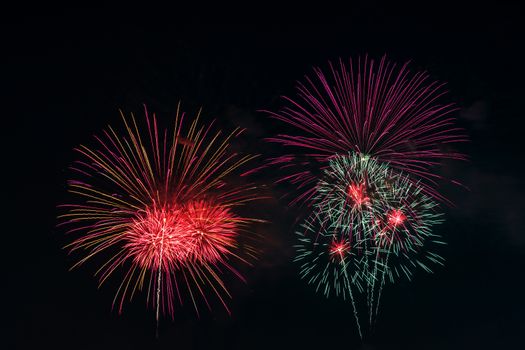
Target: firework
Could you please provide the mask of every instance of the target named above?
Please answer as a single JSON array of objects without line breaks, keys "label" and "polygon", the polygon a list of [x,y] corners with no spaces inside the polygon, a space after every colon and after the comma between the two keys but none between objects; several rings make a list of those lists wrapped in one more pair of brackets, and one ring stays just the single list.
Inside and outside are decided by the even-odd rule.
[{"label": "firework", "polygon": [[351,151],[372,156],[383,162],[388,162],[393,169],[409,174],[413,179],[419,181],[424,192],[439,200],[446,200],[435,189],[436,182],[440,177],[434,169],[445,159],[464,159],[464,155],[449,151],[447,145],[465,141],[465,137],[460,129],[454,126],[454,118],[449,115],[455,110],[452,104],[439,102],[445,93],[444,84],[432,81],[425,72],[411,73],[405,64],[399,68],[384,57],[378,63],[366,57],[346,64],[341,60],[336,64],[330,63],[328,73],[316,68],[314,77],[306,77],[304,83],[299,83],[296,98],[285,97],[285,106],[277,112],[267,112],[273,117],[290,125],[303,134],[282,134],[269,139],[296,151],[273,159],[270,163],[290,172],[280,180],[288,180],[302,190],[302,194],[296,197],[292,203],[307,201],[314,194],[319,175],[327,165],[330,157]]},{"label": "firework", "polygon": [[73,164],[74,178],[68,182],[69,191],[76,196],[76,202],[61,206],[66,212],[58,218],[74,240],[66,247],[84,254],[75,267],[97,256],[105,258],[96,272],[101,284],[121,269],[122,280],[116,292],[113,304],[121,312],[125,300],[131,300],[138,291],[147,289],[147,302],[155,308],[157,323],[161,312],[173,315],[176,299],[181,303],[188,294],[198,314],[199,297],[210,307],[210,295],[216,296],[228,311],[227,300],[231,296],[221,277],[226,271],[244,279],[234,266],[238,263],[247,263],[255,257],[255,249],[251,247],[249,225],[260,220],[241,216],[235,212],[237,207],[258,198],[256,187],[238,177],[241,168],[256,156],[234,153],[228,143],[243,132],[238,128],[228,135],[212,132],[212,126],[199,126],[199,114],[189,123],[184,114],[177,110],[173,132],[159,129],[155,115],[151,117],[145,108],[145,129],[141,130],[134,116],[127,118],[121,113],[125,131],[122,135],[110,127],[97,140],[95,147],[80,146],[76,150],[81,157]]},{"label": "firework", "polygon": [[356,304],[356,295],[366,295],[370,327],[377,312],[382,291],[386,281],[393,282],[403,277],[410,280],[418,267],[430,273],[433,264],[443,264],[443,259],[434,250],[436,244],[444,244],[431,229],[443,220],[438,211],[438,202],[450,202],[438,192],[439,166],[446,159],[465,160],[465,155],[450,150],[449,146],[466,140],[462,130],[456,126],[452,113],[455,109],[452,103],[441,103],[446,92],[443,84],[431,80],[426,72],[410,73],[407,63],[399,67],[384,58],[377,62],[366,57],[356,61],[329,63],[329,71],[314,68],[314,75],[298,85],[296,97],[284,97],[285,104],[278,112],[266,111],[274,118],[284,122],[296,130],[267,139],[286,147],[286,154],[270,159],[267,165],[280,167],[283,174],[277,182],[287,181],[296,186],[297,192],[290,204],[304,203],[309,213],[297,233],[299,237],[296,260],[300,265],[300,275],[326,295],[335,294],[351,300],[359,332],[362,336]]},{"label": "firework", "polygon": [[442,264],[443,259],[431,249],[434,244],[442,244],[437,235],[432,233],[432,227],[441,222],[441,215],[436,211],[437,203],[422,192],[421,188],[405,175],[394,171],[385,163],[380,163],[366,155],[351,153],[345,156],[333,156],[316,187],[316,193],[313,197],[312,213],[302,226],[303,230],[297,232],[299,236],[296,260],[301,263],[300,275],[328,297],[333,289],[335,293],[351,300],[354,310],[354,314],[360,335],[361,331],[353,289],[366,295],[370,325],[377,314],[382,290],[386,280],[394,282],[396,278],[405,277],[411,280],[414,270],[419,267],[430,273],[432,264]]}]

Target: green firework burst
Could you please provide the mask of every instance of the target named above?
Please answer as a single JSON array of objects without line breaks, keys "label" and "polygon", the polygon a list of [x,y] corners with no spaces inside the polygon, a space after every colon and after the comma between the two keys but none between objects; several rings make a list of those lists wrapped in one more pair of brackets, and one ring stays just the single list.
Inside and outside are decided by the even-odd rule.
[{"label": "green firework burst", "polygon": [[443,220],[437,210],[437,203],[423,193],[420,185],[406,175],[392,170],[388,164],[358,153],[349,153],[348,155],[332,157],[322,178],[318,183],[311,214],[305,221],[298,232],[299,240],[296,259],[301,265],[301,277],[328,296],[333,293],[351,299],[359,328],[359,323],[353,290],[366,295],[370,325],[377,312],[382,290],[386,281],[395,282],[398,278],[405,277],[410,280],[418,267],[430,273],[432,264],[443,264],[443,258],[431,250],[435,244],[443,244],[439,236],[432,232],[432,227]]}]

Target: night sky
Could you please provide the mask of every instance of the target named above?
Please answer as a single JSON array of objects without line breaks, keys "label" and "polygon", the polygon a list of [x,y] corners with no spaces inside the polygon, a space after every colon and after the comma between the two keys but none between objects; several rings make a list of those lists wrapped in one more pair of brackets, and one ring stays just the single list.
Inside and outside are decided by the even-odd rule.
[{"label": "night sky", "polygon": [[[7,339],[15,348],[126,349],[464,349],[521,348],[525,331],[525,255],[524,126],[523,12],[513,5],[486,6],[420,2],[417,6],[382,5],[365,1],[348,7],[289,12],[263,4],[250,8],[202,13],[202,9],[54,9],[18,9],[7,16],[3,56],[9,61],[3,67],[4,84],[3,169],[13,180],[3,181],[9,193],[4,203],[16,212],[4,212],[4,273],[4,302],[9,309]],[[70,199],[66,189],[70,163],[75,159],[74,146],[93,143],[93,137],[109,124],[120,127],[118,108],[140,115],[143,103],[156,113],[162,126],[170,126],[179,100],[190,115],[202,105],[204,121],[216,119],[219,127],[228,131],[239,125],[248,129],[240,144],[246,150],[268,157],[278,155],[281,149],[262,140],[283,130],[283,125],[258,110],[276,110],[281,104],[280,95],[293,95],[296,83],[315,66],[326,67],[327,61],[367,54],[377,59],[386,53],[391,60],[402,63],[410,59],[412,70],[427,70],[434,79],[447,82],[447,99],[458,104],[458,124],[466,129],[471,141],[457,148],[469,155],[469,162],[446,162],[442,176],[459,178],[468,189],[443,184],[442,192],[454,201],[456,207],[443,207],[447,221],[436,228],[449,244],[441,250],[447,265],[430,275],[420,271],[412,283],[403,282],[386,287],[376,328],[361,343],[355,328],[351,304],[338,298],[324,298],[298,277],[298,265],[293,263],[294,226],[301,210],[287,207],[287,200],[279,198],[292,188],[272,187],[274,173],[264,171],[254,177],[257,182],[268,185],[270,197],[255,208],[268,223],[255,227],[262,236],[260,258],[253,268],[243,269],[248,284],[232,280],[231,318],[217,303],[197,317],[189,303],[177,308],[175,320],[161,319],[160,338],[155,340],[154,311],[146,307],[143,295],[126,305],[122,316],[110,309],[116,284],[108,283],[97,290],[96,262],[68,272],[79,256],[70,256],[61,248],[70,241],[56,226],[57,205]]]}]

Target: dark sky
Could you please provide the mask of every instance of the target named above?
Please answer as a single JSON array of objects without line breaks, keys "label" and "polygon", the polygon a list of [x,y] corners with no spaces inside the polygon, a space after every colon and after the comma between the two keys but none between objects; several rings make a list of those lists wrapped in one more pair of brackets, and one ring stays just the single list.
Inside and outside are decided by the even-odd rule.
[{"label": "dark sky", "polygon": [[[8,278],[3,289],[13,296],[4,299],[12,316],[3,318],[14,328],[7,336],[20,349],[48,348],[101,349],[163,348],[170,349],[330,349],[489,349],[520,348],[525,332],[524,272],[525,268],[524,198],[524,95],[523,13],[515,6],[497,2],[492,6],[419,2],[419,6],[380,5],[367,1],[345,8],[308,8],[305,14],[263,4],[237,14],[238,9],[202,13],[202,9],[22,9],[7,14],[3,57],[7,56],[3,77],[8,80],[4,119],[4,171],[14,178],[4,184],[9,187],[7,203],[16,212],[3,220],[9,224],[3,234],[9,238],[3,250],[8,262],[3,266]],[[174,321],[162,319],[160,340],[155,339],[154,314],[140,298],[127,305],[122,316],[110,310],[114,290],[110,284],[97,290],[93,264],[68,273],[74,259],[60,248],[68,241],[56,227],[57,205],[66,200],[67,167],[74,158],[73,147],[88,142],[108,124],[119,124],[118,108],[139,113],[144,102],[167,126],[179,100],[189,113],[204,105],[205,120],[216,118],[224,129],[239,125],[249,128],[245,148],[269,156],[276,150],[261,139],[280,131],[281,125],[256,110],[278,108],[280,94],[293,94],[295,83],[315,65],[325,65],[328,60],[366,54],[376,57],[386,54],[394,61],[412,60],[411,68],[428,70],[433,78],[448,82],[449,99],[457,103],[459,124],[468,131],[471,142],[460,149],[471,157],[469,162],[445,166],[446,175],[460,178],[469,190],[447,187],[442,190],[457,203],[455,208],[444,208],[448,221],[437,229],[449,243],[442,251],[448,262],[433,275],[418,273],[415,280],[386,288],[377,327],[361,344],[357,337],[350,304],[336,298],[326,299],[299,279],[297,266],[293,263],[293,229],[296,212],[275,198],[259,207],[270,223],[258,228],[265,237],[259,264],[246,271],[248,285],[234,284],[231,318],[219,306],[197,318],[188,304],[179,310]],[[273,181],[262,173],[257,180],[269,184]],[[281,189],[271,191],[278,196]]]}]

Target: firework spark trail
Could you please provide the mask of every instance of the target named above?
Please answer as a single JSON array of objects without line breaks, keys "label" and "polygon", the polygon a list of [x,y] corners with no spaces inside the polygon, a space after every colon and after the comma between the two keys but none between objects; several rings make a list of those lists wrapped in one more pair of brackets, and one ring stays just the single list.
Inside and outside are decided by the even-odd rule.
[{"label": "firework spark trail", "polygon": [[256,255],[256,251],[250,244],[252,236],[248,226],[260,220],[235,214],[236,208],[263,197],[257,194],[258,187],[235,175],[256,156],[240,154],[231,150],[229,143],[243,132],[237,128],[230,134],[212,133],[212,125],[199,126],[200,111],[189,124],[178,106],[173,133],[159,129],[155,114],[151,115],[145,110],[147,132],[142,133],[133,113],[129,119],[121,112],[125,133],[121,134],[111,127],[96,138],[96,147],[79,146],[76,150],[82,159],[75,161],[71,168],[77,176],[68,182],[70,192],[76,196],[77,202],[60,206],[67,212],[59,216],[59,226],[68,225],[67,233],[77,235],[66,247],[72,252],[82,251],[86,253],[73,267],[80,265],[96,256],[105,255],[107,259],[95,273],[101,285],[120,268],[124,269],[123,279],[115,294],[113,305],[118,305],[118,313],[122,312],[123,303],[127,298],[131,300],[137,291],[147,288],[147,302],[154,306],[157,328],[161,312],[173,316],[175,294],[182,305],[185,288],[198,315],[198,296],[210,307],[208,288],[229,313],[225,298],[232,298],[220,275],[228,272],[244,280],[232,262],[248,263]]},{"label": "firework spark trail", "polygon": [[390,254],[390,249],[389,249],[386,256],[384,265],[382,273],[381,283],[378,290],[378,295],[376,303],[375,314],[375,320],[377,320],[378,310],[379,312],[379,306],[383,288],[385,283],[385,280],[386,272],[388,268],[388,261]]},{"label": "firework spark trail", "polygon": [[[379,250],[377,250],[376,255],[374,262],[374,270],[372,274],[372,282],[370,288],[372,296],[369,305],[368,303],[369,309],[369,323],[370,329],[372,328],[372,324],[373,312],[372,314],[373,308],[373,296],[375,285],[376,278],[377,274],[377,268],[379,257]],[[379,296],[376,302],[377,304],[378,306],[379,304]]]},{"label": "firework spark trail", "polygon": [[350,280],[349,280],[346,268],[346,264],[344,260],[344,256],[343,258],[342,256],[341,261],[343,268],[345,278],[348,285],[348,289],[351,300],[351,304],[352,302],[354,316],[358,330],[359,335],[361,340],[363,338],[360,325],[358,314],[357,310],[352,291],[351,284]]},{"label": "firework spark trail", "polygon": [[[385,280],[385,273],[388,268],[388,261],[391,250],[393,239],[393,235],[389,242],[389,244],[385,260],[382,264],[383,268],[382,273],[381,283],[378,289],[378,296],[376,300],[375,309],[375,314],[373,311],[373,301],[369,306],[369,325],[371,330],[373,326],[372,319],[377,320],[377,316],[380,302],[380,299]],[[375,283],[377,279],[378,266],[379,262],[380,246],[376,246],[376,256],[374,262],[374,270],[372,276],[371,290],[372,296],[375,292]],[[377,235],[384,235],[382,228]]]},{"label": "firework spark trail", "polygon": [[[386,253],[386,257],[384,263],[382,263],[383,266],[380,286],[379,286],[377,295],[378,294],[376,302],[375,313],[373,314],[376,321],[377,319],[382,292],[385,282],[386,272],[389,268],[388,262],[391,252],[394,239],[394,232],[389,240],[387,237],[388,243],[388,248]],[[377,251],[376,264],[379,259],[380,248],[378,245]],[[370,321],[372,327],[372,309],[370,309]],[[376,277],[377,269],[374,273],[374,282]]]},{"label": "firework spark trail", "polygon": [[[159,319],[160,303],[161,285],[162,267],[162,263],[164,244],[164,232],[162,232],[161,244],[159,258],[159,264],[157,281],[156,300],[156,336],[158,339],[159,333]],[[164,231],[164,227],[162,230]],[[164,221],[165,223],[165,218]]]}]

